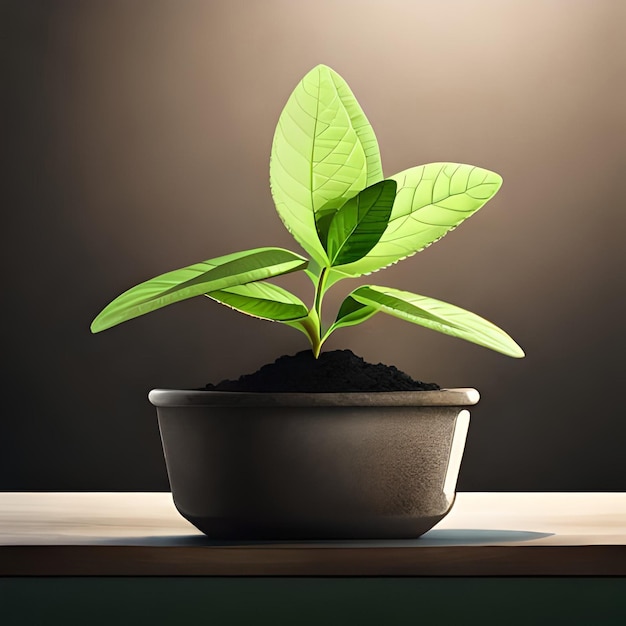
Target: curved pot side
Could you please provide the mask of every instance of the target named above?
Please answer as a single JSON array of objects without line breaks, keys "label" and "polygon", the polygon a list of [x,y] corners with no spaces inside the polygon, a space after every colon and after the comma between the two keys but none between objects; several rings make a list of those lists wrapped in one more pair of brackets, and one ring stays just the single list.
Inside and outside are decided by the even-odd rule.
[{"label": "curved pot side", "polygon": [[174,503],[181,514],[209,537],[216,539],[321,539],[406,538],[417,537],[430,529],[448,513],[454,501],[455,488],[469,422],[469,411],[461,406],[348,406],[341,404],[321,406],[244,406],[157,406],[157,413]]}]

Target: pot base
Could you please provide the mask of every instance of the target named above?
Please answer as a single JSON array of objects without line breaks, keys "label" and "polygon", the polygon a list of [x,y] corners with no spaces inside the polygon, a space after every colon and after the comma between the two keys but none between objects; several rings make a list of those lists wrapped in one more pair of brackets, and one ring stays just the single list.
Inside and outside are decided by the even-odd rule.
[{"label": "pot base", "polygon": [[309,520],[283,518],[260,520],[225,517],[220,518],[212,517],[199,518],[185,513],[177,507],[180,514],[211,539],[240,541],[263,540],[339,540],[406,539],[417,538],[429,530],[444,518],[446,514],[419,518],[361,518],[350,520],[309,519]]}]

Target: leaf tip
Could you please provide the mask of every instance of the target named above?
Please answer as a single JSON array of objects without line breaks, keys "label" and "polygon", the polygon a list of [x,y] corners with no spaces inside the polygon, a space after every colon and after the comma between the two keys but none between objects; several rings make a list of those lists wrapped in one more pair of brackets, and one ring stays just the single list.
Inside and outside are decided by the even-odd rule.
[{"label": "leaf tip", "polygon": [[93,320],[90,326],[90,331],[92,334],[96,334],[115,326],[123,321],[110,316],[110,305],[107,305]]},{"label": "leaf tip", "polygon": [[520,346],[516,344],[516,348],[511,356],[514,358],[518,358],[520,359],[525,357],[526,356],[524,351]]},{"label": "leaf tip", "polygon": [[321,63],[311,69],[307,74],[307,76],[314,74],[318,75],[325,75],[332,78],[334,77],[338,78],[343,82],[343,78],[331,67],[325,64]]},{"label": "leaf tip", "polygon": [[100,320],[100,316],[97,316],[92,322],[90,326],[90,331],[93,335],[94,334],[98,333],[105,329]]},{"label": "leaf tip", "polygon": [[507,356],[518,359],[524,358],[526,356],[524,350],[507,334],[501,331],[505,336],[506,340],[506,348],[498,351]]},{"label": "leaf tip", "polygon": [[334,72],[334,70],[329,66],[325,64],[321,63],[317,65],[310,71],[329,71]]}]

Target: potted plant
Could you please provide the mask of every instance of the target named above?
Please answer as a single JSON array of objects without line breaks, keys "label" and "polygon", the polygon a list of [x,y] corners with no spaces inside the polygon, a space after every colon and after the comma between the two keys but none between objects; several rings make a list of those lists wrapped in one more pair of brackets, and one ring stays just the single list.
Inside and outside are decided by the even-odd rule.
[{"label": "potted plant", "polygon": [[[362,323],[381,312],[487,347],[515,358],[525,354],[509,335],[483,318],[448,303],[401,290],[372,284],[359,286],[345,298],[329,328],[322,327],[323,295],[337,282],[375,272],[431,245],[484,205],[501,188],[501,176],[483,168],[457,163],[435,163],[414,167],[384,179],[375,133],[346,82],[330,68],[321,64],[310,71],[295,88],[279,118],[271,151],[269,182],[280,218],[309,257],[280,248],[258,248],[211,259],[162,275],[135,286],[112,301],[95,319],[90,329],[95,333],[180,300],[202,295],[248,315],[289,325],[305,334],[311,345],[310,362],[315,363],[324,342],[334,330]],[[468,407],[479,400],[475,389],[415,391],[335,390],[310,394],[305,383],[291,392],[190,390],[154,390],[148,395],[157,412],[173,499],[182,515],[213,538],[367,538],[418,537],[443,518],[451,508],[469,420]],[[294,271],[304,271],[316,287],[312,306],[267,279]]]}]

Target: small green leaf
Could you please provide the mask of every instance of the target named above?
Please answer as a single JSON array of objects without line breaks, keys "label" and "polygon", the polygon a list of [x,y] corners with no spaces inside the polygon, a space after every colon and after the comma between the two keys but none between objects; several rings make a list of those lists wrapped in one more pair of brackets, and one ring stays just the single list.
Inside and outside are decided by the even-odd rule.
[{"label": "small green leaf", "polygon": [[520,358],[524,356],[524,352],[508,334],[490,322],[475,314],[445,302],[399,290],[380,286],[367,285],[358,288],[351,293],[349,297],[364,305],[373,307],[380,311],[449,335],[461,338],[509,356]]},{"label": "small green leaf", "polygon": [[390,178],[399,184],[388,226],[379,241],[365,257],[335,270],[349,276],[357,276],[378,270],[414,254],[432,244],[473,214],[495,195],[502,183],[501,177],[494,172],[470,165],[451,163],[433,163],[408,169]]},{"label": "small green leaf", "polygon": [[267,247],[238,252],[202,262],[161,275],[133,287],[116,298],[96,317],[91,326],[91,331],[95,333],[176,302],[206,293],[272,277],[306,268],[307,260],[299,255],[284,249]]},{"label": "small green leaf", "polygon": [[366,187],[382,179],[382,168],[375,134],[349,87],[339,75],[327,66],[319,65],[306,74],[290,96],[280,116],[273,140],[270,164],[270,185],[277,210],[284,224],[301,246],[322,266],[327,265],[327,255],[317,235],[316,218],[319,211],[331,205],[335,209]]},{"label": "small green leaf", "polygon": [[268,282],[254,282],[208,293],[204,295],[214,300],[245,314],[262,319],[282,322],[298,320],[308,315],[308,309],[300,299],[283,288]]},{"label": "small green leaf", "polygon": [[378,312],[378,308],[373,306],[367,305],[357,301],[349,295],[343,302],[338,312],[336,320],[327,331],[324,339],[326,339],[331,333],[339,328],[351,326],[359,324],[365,321]]},{"label": "small green leaf", "polygon": [[366,256],[378,242],[386,229],[394,202],[397,184],[394,180],[385,180],[368,187],[349,200],[335,212],[329,224],[326,249],[332,266],[338,266],[356,261]]}]

